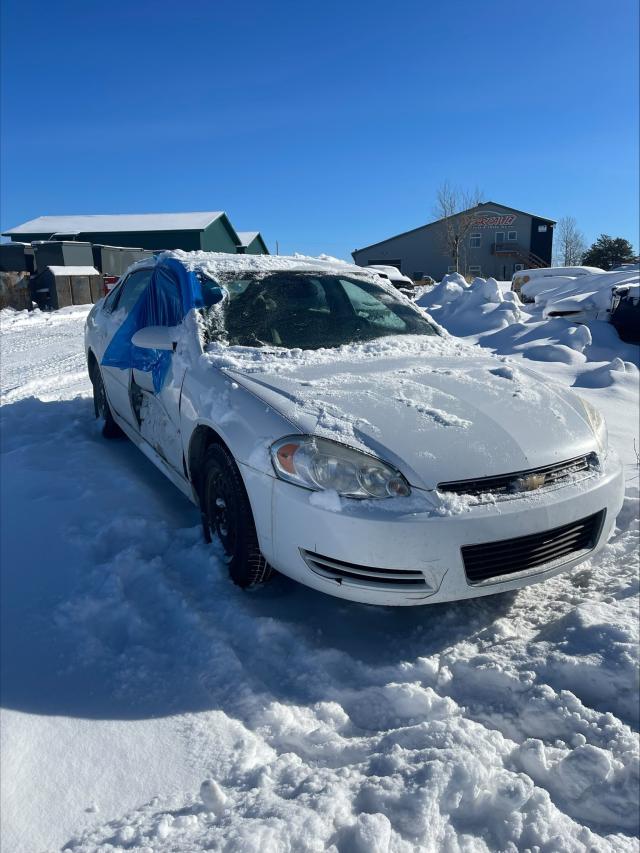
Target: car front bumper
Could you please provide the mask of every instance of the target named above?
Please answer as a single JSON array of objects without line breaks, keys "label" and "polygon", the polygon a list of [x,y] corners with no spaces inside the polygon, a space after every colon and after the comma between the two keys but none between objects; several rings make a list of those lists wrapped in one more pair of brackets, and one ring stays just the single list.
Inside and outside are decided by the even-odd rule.
[{"label": "car front bumper", "polygon": [[[415,490],[411,498],[363,502],[343,499],[340,511],[333,511],[303,488],[247,470],[243,471],[254,511],[260,544],[267,559],[278,571],[322,592],[350,600],[372,604],[409,606],[464,599],[520,588],[574,567],[597,552],[606,542],[622,504],[624,490],[622,468],[616,457],[610,454],[603,470],[579,482],[491,503],[471,505],[463,503],[452,508],[435,507],[429,494]],[[585,519],[597,513],[604,513],[592,548],[514,575],[505,574],[476,585],[467,580],[461,550],[464,546],[508,540],[544,532]],[[372,582],[370,578],[334,578],[318,572],[307,553],[360,567],[374,567],[379,571],[407,570],[424,576],[424,584],[399,586],[388,578]]]}]

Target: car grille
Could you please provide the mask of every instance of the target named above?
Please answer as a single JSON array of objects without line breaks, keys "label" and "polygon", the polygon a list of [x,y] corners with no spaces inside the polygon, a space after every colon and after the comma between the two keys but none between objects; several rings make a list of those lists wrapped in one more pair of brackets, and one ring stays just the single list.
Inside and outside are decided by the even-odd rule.
[{"label": "car grille", "polygon": [[310,569],[317,574],[340,583],[347,581],[351,584],[360,584],[368,586],[374,584],[388,589],[394,587],[403,591],[414,589],[424,590],[426,583],[424,575],[419,570],[385,569],[359,565],[326,557],[319,554],[301,549],[301,553]]},{"label": "car grille", "polygon": [[574,459],[530,470],[489,477],[457,481],[439,483],[437,487],[439,491],[467,495],[495,494],[500,495],[513,495],[555,485],[578,474],[588,473],[598,465],[598,459],[595,453],[574,458]]},{"label": "car grille", "polygon": [[595,546],[601,531],[606,511],[602,511],[581,520],[539,533],[512,539],[496,541],[478,545],[464,546],[461,550],[466,575],[470,584],[481,584],[490,580],[535,569],[551,568],[555,565],[559,565],[582,554],[586,555]]}]

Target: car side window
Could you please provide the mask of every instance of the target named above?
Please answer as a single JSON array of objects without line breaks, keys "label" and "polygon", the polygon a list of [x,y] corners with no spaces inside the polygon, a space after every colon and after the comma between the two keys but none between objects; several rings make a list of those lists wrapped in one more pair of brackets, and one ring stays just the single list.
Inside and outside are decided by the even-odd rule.
[{"label": "car side window", "polygon": [[385,291],[380,290],[378,295],[371,294],[363,287],[352,281],[341,279],[341,285],[356,315],[378,327],[393,330],[404,331],[407,327],[406,322],[385,306]]},{"label": "car side window", "polygon": [[124,309],[127,314],[137,302],[143,292],[150,282],[153,270],[151,269],[144,269],[131,273],[119,288],[119,295],[112,309],[120,311]]}]

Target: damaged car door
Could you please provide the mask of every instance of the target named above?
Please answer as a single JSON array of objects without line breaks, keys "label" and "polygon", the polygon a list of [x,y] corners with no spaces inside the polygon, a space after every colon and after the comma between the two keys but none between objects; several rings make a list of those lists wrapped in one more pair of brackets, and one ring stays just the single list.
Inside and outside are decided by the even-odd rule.
[{"label": "damaged car door", "polygon": [[152,268],[146,268],[132,271],[105,300],[103,307],[104,322],[97,326],[100,348],[103,352],[101,362],[102,375],[109,401],[116,413],[130,424],[134,425],[130,403],[130,364],[127,355],[127,340],[131,334],[129,329],[131,316],[137,305],[143,299],[152,277]]},{"label": "damaged car door", "polygon": [[133,336],[132,362],[129,389],[131,407],[140,436],[178,473],[183,474],[183,454],[180,430],[180,396],[186,369],[185,361],[176,352],[179,339],[186,333],[182,324],[184,314],[179,284],[169,270],[156,266],[149,292],[146,321],[149,325]]}]

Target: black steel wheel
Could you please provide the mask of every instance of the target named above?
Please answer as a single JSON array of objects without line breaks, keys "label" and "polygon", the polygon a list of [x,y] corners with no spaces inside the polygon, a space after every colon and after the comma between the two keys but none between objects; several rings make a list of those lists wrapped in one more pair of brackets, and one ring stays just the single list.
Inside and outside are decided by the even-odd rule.
[{"label": "black steel wheel", "polygon": [[221,445],[212,445],[207,450],[203,466],[201,503],[205,525],[211,533],[217,535],[229,560],[228,567],[230,576],[234,583],[243,588],[254,586],[264,582],[271,576],[272,570],[260,551],[251,506],[238,468],[231,454]]},{"label": "black steel wheel", "polygon": [[124,434],[121,429],[115,421],[110,408],[100,370],[96,362],[94,362],[91,372],[91,378],[93,389],[93,397],[95,418],[102,422],[102,433],[105,438],[115,438],[120,437]]}]

